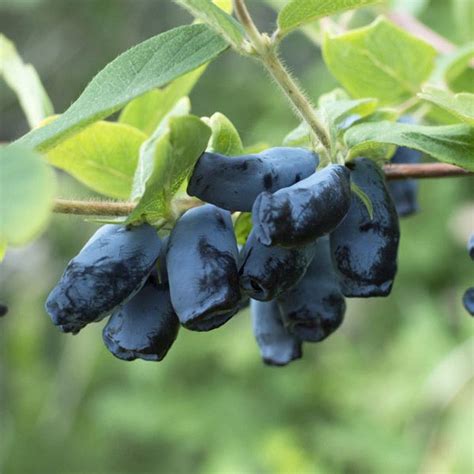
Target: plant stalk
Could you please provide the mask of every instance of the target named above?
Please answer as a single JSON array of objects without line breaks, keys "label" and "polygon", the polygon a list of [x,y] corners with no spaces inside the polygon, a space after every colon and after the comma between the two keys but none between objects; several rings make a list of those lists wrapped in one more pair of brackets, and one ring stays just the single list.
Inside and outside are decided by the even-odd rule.
[{"label": "plant stalk", "polygon": [[320,152],[328,157],[330,161],[333,161],[331,150],[331,143],[326,129],[315,113],[314,109],[310,102],[305,96],[301,89],[280,60],[276,51],[276,42],[271,40],[269,37],[260,33],[252,19],[247,8],[244,0],[234,0],[234,6],[237,17],[243,26],[254,49],[257,57],[262,63],[283,92],[294,108],[299,117],[307,123],[320,144],[321,149]]}]

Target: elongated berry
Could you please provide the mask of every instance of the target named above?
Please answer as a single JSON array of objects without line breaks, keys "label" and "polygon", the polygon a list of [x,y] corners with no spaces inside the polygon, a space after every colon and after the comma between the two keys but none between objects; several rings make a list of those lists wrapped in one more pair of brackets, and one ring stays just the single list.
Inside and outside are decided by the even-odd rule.
[{"label": "elongated berry", "polygon": [[166,355],[177,336],[179,328],[179,321],[170,302],[169,290],[166,285],[159,285],[154,278],[150,278],[144,286],[129,302],[115,310],[103,331],[103,339],[108,350],[115,356],[120,359],[129,361],[139,359],[150,361],[161,361]]},{"label": "elongated berry", "polygon": [[135,292],[139,290],[154,267],[160,253],[161,242],[154,228],[146,224],[128,229],[119,225],[106,225],[100,228],[85,245],[79,254],[70,261],[57,285],[50,294],[46,302],[46,309],[55,325],[59,326],[64,332],[77,333],[88,324],[102,319],[133,296]]},{"label": "elongated berry", "polygon": [[289,186],[311,175],[315,170],[319,162],[317,155],[308,150],[301,148],[276,147],[264,151],[258,154],[230,157],[214,153],[203,153],[196,165],[188,185],[187,191],[191,196],[195,196],[204,201],[231,211],[251,211],[253,203],[259,194],[264,191],[274,192],[279,189]]},{"label": "elongated berry", "polygon": [[167,253],[167,269],[172,303],[182,325],[192,330],[205,331],[219,327],[232,317],[238,310],[241,297],[237,265],[238,251],[230,213],[210,204],[189,210],[178,220],[170,235]]},{"label": "elongated berry", "polygon": [[251,299],[251,309],[253,329],[255,337],[261,353],[262,358],[265,364],[276,366],[284,366],[294,360],[301,358],[302,354],[302,343],[297,337],[289,333],[284,327],[276,301],[262,302]]},{"label": "elongated berry", "polygon": [[252,216],[256,238],[264,245],[279,245],[287,247],[296,247],[312,243],[315,239],[332,231],[339,224],[346,214],[351,204],[350,177],[349,169],[340,165],[330,165],[320,171],[316,172],[309,177],[287,188],[282,189],[274,193],[263,192],[258,197],[253,206]]},{"label": "elongated berry", "polygon": [[374,162],[368,159],[362,158],[355,160],[351,174],[352,181],[364,191],[372,203],[373,211],[372,219],[363,202],[354,194],[349,212],[341,223],[330,235],[331,246],[334,264],[339,274],[343,294],[348,297],[361,297],[386,296],[390,293],[397,270],[397,257],[400,234],[398,216],[393,202],[386,187],[382,171]]},{"label": "elongated berry", "polygon": [[283,321],[287,330],[302,340],[312,342],[318,342],[323,340],[331,334],[342,324],[346,307],[345,301],[337,276],[333,267],[330,249],[329,238],[325,236],[317,240],[314,257],[306,273],[299,283],[277,299]]},{"label": "elongated berry", "polygon": [[293,286],[303,277],[314,255],[315,249],[314,243],[297,248],[288,248],[277,246],[268,247],[263,245],[257,240],[252,230],[240,255],[240,265],[239,272],[241,289],[252,298],[262,301],[270,301]]}]

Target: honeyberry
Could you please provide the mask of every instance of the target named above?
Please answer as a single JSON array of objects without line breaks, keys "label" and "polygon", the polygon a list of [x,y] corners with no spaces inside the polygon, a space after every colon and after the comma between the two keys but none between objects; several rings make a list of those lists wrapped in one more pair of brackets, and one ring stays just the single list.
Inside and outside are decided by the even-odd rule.
[{"label": "honeyberry", "polygon": [[292,361],[302,357],[302,343],[297,337],[287,331],[283,324],[276,300],[265,302],[251,300],[251,310],[254,335],[260,350],[263,361],[266,365],[281,366],[286,365]]},{"label": "honeyberry", "polygon": [[287,247],[296,247],[311,243],[317,238],[332,231],[345,216],[351,203],[350,176],[349,170],[345,167],[340,165],[330,165],[325,168],[312,174],[307,178],[289,187],[280,190],[274,193],[264,192],[259,195],[254,204],[252,219],[257,239],[264,245],[279,245]]},{"label": "honeyberry", "polygon": [[274,147],[257,154],[230,157],[215,153],[205,152],[199,159],[195,167],[189,182],[187,190],[189,195],[195,196],[204,201],[231,211],[250,211],[257,196],[263,191],[268,191],[272,192],[291,185],[311,175],[315,170],[319,162],[317,155],[308,150],[301,148]]},{"label": "honeyberry", "polygon": [[103,339],[106,346],[113,355],[120,359],[128,361],[139,359],[150,361],[160,361],[164,358],[177,336],[179,328],[179,321],[172,306],[167,286],[158,284],[155,276],[149,278],[143,287],[129,302],[115,310],[103,331]]},{"label": "honeyberry", "polygon": [[355,160],[351,174],[352,181],[364,191],[372,203],[373,213],[371,218],[366,207],[359,197],[354,194],[349,212],[338,227],[330,235],[331,248],[336,269],[338,270],[343,294],[348,297],[363,297],[386,296],[390,293],[397,269],[397,256],[400,234],[398,216],[393,202],[386,187],[382,170],[373,161],[363,158]]},{"label": "honeyberry", "polygon": [[238,251],[230,213],[209,203],[200,207],[188,210],[178,220],[169,237],[167,253],[167,268],[172,304],[182,325],[189,329],[199,331],[207,331],[221,326],[237,312],[241,298],[237,265]]},{"label": "honeyberry", "polygon": [[298,284],[277,299],[283,321],[288,331],[295,335],[303,341],[316,342],[322,341],[335,331],[342,323],[346,307],[345,301],[332,263],[330,249],[329,238],[325,236],[317,240],[314,258],[304,276]]},{"label": "honeyberry", "polygon": [[77,333],[86,325],[104,318],[120,305],[125,303],[141,287],[153,268],[160,254],[161,242],[154,228],[146,223],[140,226],[128,228],[120,225],[106,225],[101,227],[91,238],[76,257],[70,261],[57,285],[50,294],[46,302],[46,309],[55,325],[65,332]]}]

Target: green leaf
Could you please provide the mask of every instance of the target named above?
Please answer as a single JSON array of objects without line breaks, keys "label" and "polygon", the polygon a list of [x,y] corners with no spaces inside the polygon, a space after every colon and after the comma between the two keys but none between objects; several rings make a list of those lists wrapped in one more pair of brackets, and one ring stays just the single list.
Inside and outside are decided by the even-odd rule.
[{"label": "green leaf", "polygon": [[90,188],[106,196],[119,199],[128,199],[132,188],[132,184],[141,145],[147,138],[144,133],[128,125],[110,122],[100,121],[89,126],[74,136],[63,141],[47,153],[46,157],[51,164],[65,171]]},{"label": "green leaf", "polygon": [[323,43],[323,53],[326,64],[332,73],[354,98],[367,97],[373,97],[380,100],[381,105],[398,104],[414,96],[420,89],[422,83],[428,78],[434,67],[434,59],[437,53],[430,45],[394,25],[381,16],[369,26],[351,31],[337,36],[325,35]]},{"label": "green leaf", "polygon": [[243,154],[243,145],[238,132],[229,119],[224,115],[220,113],[215,113],[210,118],[209,122],[212,132],[211,138],[208,145],[207,150],[211,152],[218,153],[228,156],[237,156]]},{"label": "green leaf", "polygon": [[[318,113],[330,130],[332,143],[335,143],[338,135],[353,122],[372,114],[376,110],[378,103],[378,99],[360,99],[352,100],[348,99],[347,93],[339,88],[329,93],[322,95],[319,100],[319,108]],[[306,122],[302,122],[299,126],[286,135],[283,141],[283,146],[301,146],[310,148],[312,146],[310,129]]]},{"label": "green leaf", "polygon": [[17,142],[42,151],[46,151],[93,122],[100,120],[114,113],[133,99],[155,88],[163,86],[180,76],[215,58],[228,47],[227,43],[203,23],[176,28],[149,39],[122,54],[109,64],[94,78],[81,95],[58,120],[49,125],[31,132]]},{"label": "green leaf", "polygon": [[206,147],[211,134],[210,128],[197,117],[190,115],[182,117],[172,117],[169,121],[168,130],[157,138],[149,152],[153,151],[152,160],[147,169],[147,177],[144,191],[136,207],[129,217],[126,223],[132,223],[145,221],[154,223],[164,218],[169,218],[172,212],[171,207],[171,199],[192,170],[196,162]]},{"label": "green leaf", "polygon": [[238,48],[240,47],[244,40],[245,36],[242,26],[230,15],[216,5],[210,0],[176,0],[174,1],[186,9],[196,18],[204,22],[217,33],[223,37],[228,43]]},{"label": "green leaf", "polygon": [[370,149],[379,144],[389,144],[416,149],[440,161],[457,165],[474,172],[474,128],[467,125],[426,126],[388,122],[388,121],[374,123],[365,123],[353,126],[344,135],[345,142],[350,149],[350,157],[366,156]]},{"label": "green leaf", "polygon": [[470,41],[474,40],[474,33],[473,29],[474,21],[474,3],[469,0],[451,0],[452,5],[451,6],[455,22],[456,31],[457,35],[456,36],[461,38],[461,41]]},{"label": "green leaf", "polygon": [[119,117],[119,122],[133,126],[141,130],[148,135],[151,135],[167,113],[174,107],[178,100],[184,96],[188,95],[205,70],[206,64],[193,71],[182,76],[175,80],[164,89],[158,89],[148,92],[132,101],[124,108]]},{"label": "green leaf", "polygon": [[373,204],[371,200],[367,194],[357,185],[353,182],[351,182],[351,190],[362,202],[366,208],[368,213],[371,220],[373,219]]},{"label": "green leaf", "polygon": [[426,86],[423,91],[417,95],[424,100],[434,104],[442,108],[458,118],[460,120],[474,126],[474,94],[464,93],[453,94],[447,91],[430,86]]},{"label": "green leaf", "polygon": [[185,97],[178,101],[172,110],[170,110],[157,127],[151,137],[143,143],[140,149],[138,164],[135,171],[133,182],[132,191],[130,197],[132,201],[138,201],[145,192],[147,180],[153,169],[155,150],[158,140],[162,135],[168,131],[169,127],[169,122],[172,117],[177,117],[189,115],[191,108],[189,98]]},{"label": "green leaf", "polygon": [[53,204],[53,199],[56,187],[54,172],[42,159],[40,155],[27,148],[16,145],[0,148],[0,241],[13,245],[20,245],[25,244],[37,236],[44,229],[49,217]]},{"label": "green leaf", "polygon": [[248,237],[252,229],[252,214],[248,212],[241,212],[238,216],[234,224],[234,230],[236,237],[238,245],[245,245]]},{"label": "green leaf", "polygon": [[26,116],[29,126],[32,128],[36,127],[44,118],[54,113],[52,104],[46,92],[36,71],[32,65],[24,63],[18,53],[13,42],[7,39],[4,35],[0,34],[0,74],[4,79],[7,84],[15,93]]},{"label": "green leaf", "polygon": [[212,0],[214,4],[224,11],[228,14],[232,14],[233,9],[233,5],[232,0]]},{"label": "green leaf", "polygon": [[277,22],[281,34],[284,35],[301,26],[317,20],[321,18],[349,10],[364,7],[378,3],[382,0],[290,0],[287,4],[279,13]]},{"label": "green leaf", "polygon": [[282,142],[283,146],[294,147],[302,147],[311,148],[311,141],[310,130],[306,122],[301,122],[300,125],[288,133],[284,138]]},{"label": "green leaf", "polygon": [[2,262],[5,256],[8,247],[8,243],[5,238],[0,238],[0,263]]},{"label": "green leaf", "polygon": [[348,120],[355,121],[374,113],[378,104],[378,99],[368,99],[344,100],[329,102],[328,101],[321,103],[319,111],[327,124],[338,132],[346,128]]},{"label": "green leaf", "polygon": [[474,42],[465,45],[451,55],[449,55],[442,65],[443,67],[443,79],[453,92],[470,92],[474,93],[474,69],[472,66],[472,62],[474,58]]}]

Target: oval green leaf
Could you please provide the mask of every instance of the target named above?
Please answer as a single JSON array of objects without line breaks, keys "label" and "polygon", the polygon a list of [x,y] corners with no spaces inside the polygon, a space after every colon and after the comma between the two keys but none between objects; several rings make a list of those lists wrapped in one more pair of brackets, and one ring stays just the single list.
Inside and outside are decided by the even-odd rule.
[{"label": "oval green leaf", "polygon": [[353,126],[344,135],[345,142],[350,149],[350,157],[361,156],[367,156],[367,151],[379,144],[389,144],[416,149],[440,161],[456,165],[474,172],[474,128],[464,124],[458,125],[436,126],[424,126],[383,121],[375,123],[365,123]]},{"label": "oval green leaf", "polygon": [[237,156],[243,154],[243,145],[240,136],[238,132],[230,120],[224,115],[217,112],[210,117],[209,124],[212,130],[211,138],[208,145],[207,150],[211,152],[218,153],[228,156]]},{"label": "oval green leaf", "polygon": [[42,128],[33,130],[17,142],[42,151],[48,150],[63,140],[84,128],[91,123],[105,118],[121,108],[133,99],[151,90],[165,85],[173,80],[215,58],[228,47],[227,42],[204,24],[195,24],[176,28],[154,37],[130,49],[118,57],[97,74],[81,95],[58,120]]},{"label": "oval green leaf", "polygon": [[291,0],[280,12],[278,16],[278,26],[282,36],[299,27],[324,17],[343,12],[349,10],[364,7],[378,3],[382,0]]},{"label": "oval green leaf", "polygon": [[63,141],[47,153],[47,159],[52,165],[65,171],[82,183],[95,191],[108,197],[120,199],[128,199],[132,188],[133,178],[137,164],[140,147],[147,137],[143,132],[128,125],[103,121],[99,121],[89,126],[77,134]]},{"label": "oval green leaf", "polygon": [[52,208],[56,185],[54,172],[43,160],[40,155],[26,148],[15,145],[0,148],[0,241],[13,245],[24,245],[39,235],[45,228]]},{"label": "oval green leaf", "polygon": [[358,29],[336,36],[326,35],[323,42],[323,53],[324,59],[330,71],[354,98],[372,97],[380,100],[381,105],[398,104],[412,97],[420,91],[422,83],[426,81],[433,70],[436,51],[428,44],[398,27],[381,17],[367,27]]}]

